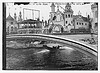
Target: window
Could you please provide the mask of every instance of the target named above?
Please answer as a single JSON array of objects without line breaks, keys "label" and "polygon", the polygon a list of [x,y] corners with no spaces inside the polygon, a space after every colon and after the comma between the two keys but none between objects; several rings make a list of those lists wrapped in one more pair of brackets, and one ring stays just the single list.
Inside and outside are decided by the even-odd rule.
[{"label": "window", "polygon": [[78,21],[77,24],[78,26]]},{"label": "window", "polygon": [[80,23],[79,23],[80,25],[82,24]]},{"label": "window", "polygon": [[53,19],[54,21],[56,18],[56,16],[54,16]]},{"label": "window", "polygon": [[10,23],[13,24],[13,22]]},{"label": "window", "polygon": [[13,27],[11,27],[11,31],[13,31]]},{"label": "window", "polygon": [[70,22],[73,23],[73,21]]},{"label": "window", "polygon": [[84,24],[87,25],[87,23]]},{"label": "window", "polygon": [[69,9],[68,7],[67,9]]},{"label": "window", "polygon": [[66,17],[67,19],[67,14]]},{"label": "window", "polygon": [[67,25],[67,20],[66,23]]},{"label": "window", "polygon": [[71,16],[72,18],[72,13]]},{"label": "window", "polygon": [[95,27],[98,27],[98,23],[95,23]]},{"label": "window", "polygon": [[8,28],[7,32],[9,32],[9,25]]},{"label": "window", "polygon": [[83,26],[83,23],[82,24]]},{"label": "window", "polygon": [[68,14],[69,19],[70,18],[70,14]]},{"label": "window", "polygon": [[68,25],[69,26],[71,26],[70,22]]}]

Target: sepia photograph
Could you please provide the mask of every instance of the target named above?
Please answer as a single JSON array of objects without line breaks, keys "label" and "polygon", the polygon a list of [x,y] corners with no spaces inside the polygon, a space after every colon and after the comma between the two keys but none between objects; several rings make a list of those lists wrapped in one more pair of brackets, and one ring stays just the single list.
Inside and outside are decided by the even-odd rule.
[{"label": "sepia photograph", "polygon": [[3,62],[2,69],[5,70],[67,70],[79,70],[77,71],[83,70],[87,70],[92,71],[90,70],[97,71],[98,69],[98,2],[63,2],[65,1],[59,2],[36,2],[32,1],[34,2],[2,2],[2,8],[3,28],[3,49],[2,47],[3,57],[2,55]]}]

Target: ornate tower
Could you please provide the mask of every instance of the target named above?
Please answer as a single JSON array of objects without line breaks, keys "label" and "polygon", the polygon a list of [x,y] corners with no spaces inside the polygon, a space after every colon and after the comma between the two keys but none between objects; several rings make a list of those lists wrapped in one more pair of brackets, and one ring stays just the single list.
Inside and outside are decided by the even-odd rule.
[{"label": "ornate tower", "polygon": [[68,2],[65,7],[64,16],[65,21],[64,19],[64,25],[66,28],[66,29],[70,30],[69,26],[70,27],[73,26],[73,9],[72,11],[71,6]]},{"label": "ornate tower", "polygon": [[55,14],[55,6],[53,2],[50,7],[51,7],[51,13],[50,11],[51,17],[52,18],[53,18]]}]

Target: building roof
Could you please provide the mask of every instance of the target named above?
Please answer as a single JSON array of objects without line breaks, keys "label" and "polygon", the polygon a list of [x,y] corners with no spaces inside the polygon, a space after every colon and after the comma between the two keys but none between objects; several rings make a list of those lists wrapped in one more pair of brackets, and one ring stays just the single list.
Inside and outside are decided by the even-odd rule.
[{"label": "building roof", "polygon": [[78,15],[73,15],[73,19],[77,19],[78,17]]},{"label": "building roof", "polygon": [[22,24],[32,24],[41,23],[41,21],[30,19],[26,19],[28,20],[25,20],[17,23]]},{"label": "building roof", "polygon": [[87,22],[89,22],[88,18],[87,17],[83,17],[82,15],[82,19]]},{"label": "building roof", "polygon": [[14,19],[15,18],[11,17],[10,13],[9,16],[5,19],[7,20],[14,21]]},{"label": "building roof", "polygon": [[64,14],[58,9],[57,9],[56,14]]},{"label": "building roof", "polygon": [[65,12],[69,12],[73,13],[73,10],[72,9],[68,9],[66,10],[65,11]]},{"label": "building roof", "polygon": [[86,22],[90,22],[89,21],[87,17],[84,17],[80,15],[73,15],[73,19],[77,19],[81,17],[82,20]]},{"label": "building roof", "polygon": [[71,6],[68,2],[65,7],[71,7]]}]

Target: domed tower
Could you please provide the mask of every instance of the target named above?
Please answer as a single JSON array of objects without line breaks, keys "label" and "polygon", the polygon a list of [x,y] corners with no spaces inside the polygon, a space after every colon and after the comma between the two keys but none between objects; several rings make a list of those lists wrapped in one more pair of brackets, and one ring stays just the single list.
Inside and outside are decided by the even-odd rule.
[{"label": "domed tower", "polygon": [[68,2],[65,7],[64,16],[64,21],[65,31],[67,29],[69,32],[71,28],[72,30],[73,26],[73,9],[72,11],[71,6]]},{"label": "domed tower", "polygon": [[51,20],[54,16],[55,14],[55,7],[56,7],[53,2],[50,7],[51,7],[51,13],[50,11],[51,16]]},{"label": "domed tower", "polygon": [[68,26],[73,25],[73,9],[72,11],[71,6],[68,2],[65,7],[64,17],[65,19],[65,26]]}]

